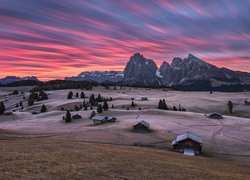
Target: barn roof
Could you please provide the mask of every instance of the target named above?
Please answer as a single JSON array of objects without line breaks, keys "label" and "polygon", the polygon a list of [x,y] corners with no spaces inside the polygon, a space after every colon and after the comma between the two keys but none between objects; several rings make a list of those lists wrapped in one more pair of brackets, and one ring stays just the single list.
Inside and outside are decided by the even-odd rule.
[{"label": "barn roof", "polygon": [[102,121],[106,120],[106,116],[100,115],[94,115],[96,116],[92,117],[92,120],[98,121]]},{"label": "barn roof", "polygon": [[177,136],[175,140],[172,141],[172,145],[173,145],[181,141],[188,139],[192,139],[192,140],[201,144],[202,143],[202,139],[198,136],[192,133],[188,132]]}]

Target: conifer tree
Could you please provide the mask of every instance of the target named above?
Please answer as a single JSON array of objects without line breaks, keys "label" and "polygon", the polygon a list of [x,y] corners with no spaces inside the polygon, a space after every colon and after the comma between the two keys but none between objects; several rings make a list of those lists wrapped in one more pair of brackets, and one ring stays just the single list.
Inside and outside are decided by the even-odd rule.
[{"label": "conifer tree", "polygon": [[0,102],[0,115],[4,113],[5,109],[5,106],[3,102]]},{"label": "conifer tree", "polygon": [[134,101],[132,101],[131,106],[134,107],[135,107]]},{"label": "conifer tree", "polygon": [[67,99],[72,99],[73,95],[73,92],[71,90],[68,94]]},{"label": "conifer tree", "polygon": [[71,122],[71,114],[69,110],[67,110],[65,120],[66,124],[67,123]]},{"label": "conifer tree", "polygon": [[76,92],[76,98],[79,98],[79,94],[80,93]]},{"label": "conifer tree", "polygon": [[104,101],[103,108],[106,112],[109,108],[107,101]]},{"label": "conifer tree", "polygon": [[43,104],[41,108],[41,113],[43,113],[47,111],[47,109],[45,105]]},{"label": "conifer tree", "polygon": [[232,101],[229,100],[228,103],[228,110],[231,115],[233,112],[233,105]]},{"label": "conifer tree", "polygon": [[102,105],[100,103],[97,108],[97,112],[100,113],[102,113],[103,109]]},{"label": "conifer tree", "polygon": [[92,118],[96,115],[95,111],[92,111],[90,118]]},{"label": "conifer tree", "polygon": [[163,109],[163,101],[161,99],[159,100],[158,109]]},{"label": "conifer tree", "polygon": [[86,98],[85,97],[85,96],[84,92],[81,92],[80,97],[82,99]]}]

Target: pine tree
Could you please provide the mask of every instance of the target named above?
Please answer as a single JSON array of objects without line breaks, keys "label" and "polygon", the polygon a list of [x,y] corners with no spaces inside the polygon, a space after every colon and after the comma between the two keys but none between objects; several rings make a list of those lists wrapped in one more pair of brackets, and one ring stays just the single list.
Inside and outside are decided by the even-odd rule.
[{"label": "pine tree", "polygon": [[74,111],[79,111],[79,108],[76,104],[74,109],[76,110]]},{"label": "pine tree", "polygon": [[132,101],[131,106],[134,107],[135,107],[134,101]]},{"label": "pine tree", "polygon": [[43,104],[41,108],[41,113],[43,113],[47,111],[47,109],[45,105]]},{"label": "pine tree", "polygon": [[92,118],[96,115],[95,111],[92,111],[90,118]]},{"label": "pine tree", "polygon": [[71,122],[71,114],[69,110],[67,110],[65,120],[66,123]]},{"label": "pine tree", "polygon": [[173,106],[173,110],[176,111],[177,111],[177,110],[176,106]]},{"label": "pine tree", "polygon": [[76,98],[79,98],[79,94],[80,93],[76,92]]},{"label": "pine tree", "polygon": [[93,106],[95,102],[95,97],[93,93],[89,98],[89,103]]},{"label": "pine tree", "polygon": [[84,92],[81,92],[80,97],[82,99],[86,98],[85,97],[85,96]]},{"label": "pine tree", "polygon": [[104,101],[103,108],[106,112],[109,108],[107,101]]},{"label": "pine tree", "polygon": [[158,109],[163,109],[163,102],[160,98],[158,105]]},{"label": "pine tree", "polygon": [[99,94],[96,100],[99,102],[103,101],[102,100],[102,98],[100,94]]},{"label": "pine tree", "polygon": [[68,94],[67,99],[72,99],[73,95],[73,92],[71,90]]},{"label": "pine tree", "polygon": [[20,101],[19,106],[22,106],[22,101]]},{"label": "pine tree", "polygon": [[166,110],[170,110],[169,109],[165,101],[165,99],[163,99],[162,104],[162,109]]},{"label": "pine tree", "polygon": [[100,113],[102,113],[103,109],[102,105],[100,103],[97,108],[97,112]]},{"label": "pine tree", "polygon": [[5,106],[3,102],[0,102],[0,115],[4,113],[5,109]]},{"label": "pine tree", "polygon": [[34,104],[34,98],[31,96],[28,101],[28,105],[31,106]]},{"label": "pine tree", "polygon": [[233,112],[233,105],[232,101],[229,100],[228,103],[228,110],[231,115]]}]

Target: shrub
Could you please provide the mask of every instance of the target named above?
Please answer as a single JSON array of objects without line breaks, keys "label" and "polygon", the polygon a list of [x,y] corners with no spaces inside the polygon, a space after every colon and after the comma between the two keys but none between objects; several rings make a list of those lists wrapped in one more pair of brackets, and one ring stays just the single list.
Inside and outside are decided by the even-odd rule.
[{"label": "shrub", "polygon": [[19,94],[18,90],[14,90],[12,94],[15,95]]}]

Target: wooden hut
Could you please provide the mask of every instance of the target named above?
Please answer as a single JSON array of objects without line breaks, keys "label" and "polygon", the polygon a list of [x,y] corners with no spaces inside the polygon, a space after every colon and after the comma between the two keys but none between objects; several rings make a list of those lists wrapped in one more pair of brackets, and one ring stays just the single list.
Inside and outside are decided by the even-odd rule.
[{"label": "wooden hut", "polygon": [[149,128],[150,124],[143,120],[142,121],[137,123],[137,124],[133,126],[134,131],[141,132],[149,132]]},{"label": "wooden hut", "polygon": [[177,136],[176,139],[173,140],[171,144],[172,145],[174,150],[185,154],[186,155],[199,155],[201,153],[202,145],[202,139],[198,136],[192,133],[188,132]]},{"label": "wooden hut", "polygon": [[108,122],[116,122],[116,118],[107,116],[99,115],[95,115],[95,116],[90,119],[92,119],[94,124],[97,125],[98,124],[102,124]]}]

